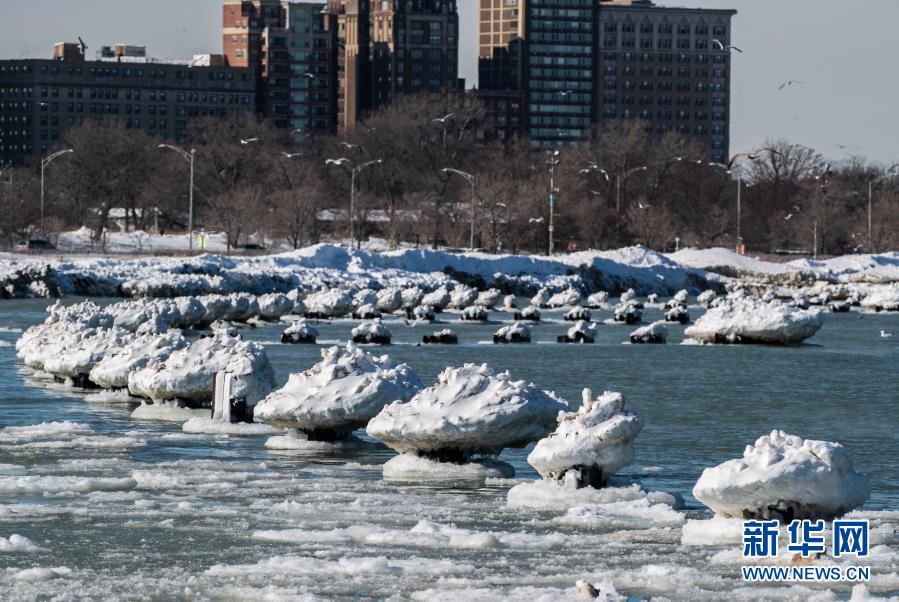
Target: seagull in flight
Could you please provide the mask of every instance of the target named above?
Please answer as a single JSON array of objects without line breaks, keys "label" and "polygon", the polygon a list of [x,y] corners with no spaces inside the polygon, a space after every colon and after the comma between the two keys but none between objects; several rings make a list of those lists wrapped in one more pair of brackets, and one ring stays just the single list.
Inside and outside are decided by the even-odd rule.
[{"label": "seagull in flight", "polygon": [[788,221],[795,215],[800,215],[804,213],[803,209],[797,205],[792,205],[792,211],[783,218]]},{"label": "seagull in flight", "polygon": [[291,159],[291,158],[300,157],[302,156],[302,152],[292,153],[284,152],[280,153],[286,158]]},{"label": "seagull in flight", "polygon": [[543,221],[545,221],[543,217],[538,217],[540,218],[531,218],[529,219],[529,223],[535,223],[540,224],[545,222]]},{"label": "seagull in flight", "polygon": [[794,84],[802,84],[803,82],[799,80],[792,80],[792,79],[785,82],[779,86],[778,90],[781,90],[788,86],[792,86]]},{"label": "seagull in flight", "polygon": [[259,138],[257,137],[258,138],[240,139],[240,144],[242,145],[246,145],[259,141]]},{"label": "seagull in flight", "polygon": [[721,50],[726,51],[730,50],[734,50],[742,54],[744,52],[740,48],[730,45],[724,45],[721,41],[717,39],[713,39],[712,42],[713,45],[718,47]]},{"label": "seagull in flight", "polygon": [[340,166],[349,163],[349,159],[348,159],[344,157],[343,158],[337,159],[327,159],[325,162],[326,165],[335,165]]},{"label": "seagull in flight", "polygon": [[638,201],[638,208],[642,210],[644,210],[648,209],[652,207],[652,205],[641,202],[643,201]]},{"label": "seagull in flight", "polygon": [[564,97],[568,96],[572,94],[572,90],[568,89],[557,92],[559,95]]},{"label": "seagull in flight", "polygon": [[364,152],[362,145],[353,144],[345,140],[339,143],[339,145],[347,149],[352,150],[357,150],[360,152]]},{"label": "seagull in flight", "polygon": [[450,113],[440,118],[436,118],[431,121],[435,122],[446,123],[448,120],[455,116],[455,113]]}]

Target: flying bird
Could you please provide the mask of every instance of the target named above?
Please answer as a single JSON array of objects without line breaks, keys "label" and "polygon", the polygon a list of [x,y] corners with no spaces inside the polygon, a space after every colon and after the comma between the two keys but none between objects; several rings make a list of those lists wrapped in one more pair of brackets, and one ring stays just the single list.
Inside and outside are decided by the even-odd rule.
[{"label": "flying bird", "polygon": [[568,89],[567,90],[563,90],[558,92],[559,95],[565,97],[570,95],[571,93],[572,95],[572,90]]},{"label": "flying bird", "polygon": [[642,210],[644,210],[648,209],[652,207],[652,205],[641,202],[643,201],[638,201],[638,208]]},{"label": "flying bird", "polygon": [[544,218],[540,217],[538,218],[531,218],[529,219],[529,223],[544,223]]},{"label": "flying bird", "polygon": [[242,145],[246,145],[259,141],[259,138],[250,138],[248,139],[240,139],[240,144]]},{"label": "flying bird", "polygon": [[455,113],[450,113],[440,118],[436,118],[431,121],[435,122],[446,123],[449,119],[455,116]]},{"label": "flying bird", "polygon": [[362,145],[353,144],[349,142],[344,140],[339,143],[339,145],[347,149],[352,150],[357,150],[360,152],[364,152]]},{"label": "flying bird", "polygon": [[291,158],[300,157],[302,156],[302,152],[292,153],[284,152],[280,153],[286,158],[291,159]]},{"label": "flying bird", "polygon": [[721,41],[717,39],[713,39],[712,42],[713,45],[718,47],[721,50],[726,51],[730,50],[734,50],[742,54],[744,52],[740,48],[730,45],[724,45]]},{"label": "flying bird", "polygon": [[346,158],[342,158],[338,159],[327,159],[325,162],[326,165],[337,165],[339,166],[349,162],[350,161]]},{"label": "flying bird", "polygon": [[792,80],[792,79],[785,82],[779,86],[778,90],[781,90],[788,86],[792,86],[794,84],[802,84],[803,82],[799,80]]}]

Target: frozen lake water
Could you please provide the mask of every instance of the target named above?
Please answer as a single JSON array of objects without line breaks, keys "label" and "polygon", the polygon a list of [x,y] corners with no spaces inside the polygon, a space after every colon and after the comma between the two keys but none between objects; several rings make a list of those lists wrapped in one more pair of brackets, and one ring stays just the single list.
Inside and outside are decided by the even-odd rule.
[{"label": "frozen lake water", "polygon": [[[21,330],[44,319],[45,301],[4,301],[0,306],[0,428],[70,420],[74,425],[0,436],[0,539],[15,533],[31,539],[40,549],[0,542],[0,600],[28,600],[71,592],[75,597],[146,599],[305,599],[315,597],[400,597],[434,600],[560,598],[579,579],[612,580],[620,593],[634,597],[666,596],[673,599],[809,599],[809,588],[744,587],[737,563],[725,560],[736,544],[689,548],[680,544],[681,526],[627,510],[606,520],[562,518],[566,512],[506,507],[506,494],[514,483],[538,478],[525,461],[528,449],[507,451],[500,457],[516,466],[516,480],[437,484],[384,482],[379,467],[395,453],[371,440],[362,449],[273,451],[263,448],[267,436],[235,437],[183,433],[179,424],[131,420],[132,405],[38,380],[16,362],[14,344]],[[745,445],[775,428],[804,437],[842,442],[873,484],[872,497],[862,510],[887,531],[899,529],[899,315],[828,314],[824,328],[806,344],[795,348],[681,345],[683,326],[670,326],[669,345],[623,345],[632,327],[600,324],[596,345],[556,345],[554,340],[567,329],[560,312],[543,312],[549,322],[534,326],[532,345],[484,345],[508,314],[495,311],[489,324],[459,324],[455,315],[442,314],[445,324],[409,326],[388,320],[394,343],[382,351],[410,364],[427,385],[447,366],[479,361],[531,381],[577,404],[583,387],[624,392],[628,408],[645,417],[634,464],[622,470],[621,480],[684,496],[687,518],[711,516],[689,493],[704,468],[741,455]],[[280,345],[280,326],[241,330],[245,337],[265,343],[280,385],[291,371],[305,370],[318,359],[320,346]],[[872,593],[899,595],[899,537],[892,536],[873,564]],[[422,335],[447,326],[458,332],[461,345],[417,347]],[[321,344],[347,340],[352,320],[318,324]],[[837,598],[849,598],[849,586],[830,586]],[[660,319],[661,311],[647,308],[645,320]],[[611,311],[593,312],[596,320],[611,318]],[[898,333],[893,338],[880,338],[881,329]]]}]

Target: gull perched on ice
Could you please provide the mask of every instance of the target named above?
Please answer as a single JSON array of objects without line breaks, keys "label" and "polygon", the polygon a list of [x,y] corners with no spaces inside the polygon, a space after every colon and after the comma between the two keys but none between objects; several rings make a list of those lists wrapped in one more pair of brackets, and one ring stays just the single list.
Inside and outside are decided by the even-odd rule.
[{"label": "gull perched on ice", "polygon": [[892,333],[887,332],[883,330],[880,331],[880,336],[883,338],[887,338],[892,336]]},{"label": "gull perched on ice", "polygon": [[713,39],[712,44],[722,50],[726,51],[730,50],[734,50],[742,54],[744,52],[740,48],[730,45],[724,45],[721,41],[717,39]]},{"label": "gull perched on ice", "polygon": [[781,90],[788,86],[792,86],[794,84],[802,84],[803,82],[799,80],[792,80],[792,79],[785,82],[779,86],[778,90]]}]

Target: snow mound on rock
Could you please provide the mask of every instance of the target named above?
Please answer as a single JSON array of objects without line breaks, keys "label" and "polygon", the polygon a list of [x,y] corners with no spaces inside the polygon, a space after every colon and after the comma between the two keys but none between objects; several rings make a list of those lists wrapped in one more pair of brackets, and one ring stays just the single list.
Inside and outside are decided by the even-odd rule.
[{"label": "snow mound on rock", "polygon": [[89,375],[90,380],[103,388],[127,388],[129,375],[155,362],[164,362],[174,352],[188,346],[189,342],[182,335],[180,331],[174,331],[163,334],[147,334],[139,336],[120,348],[105,357],[92,368]]},{"label": "snow mound on rock", "polygon": [[[598,486],[604,485],[610,476],[632,461],[634,456],[634,440],[643,427],[643,421],[638,415],[624,410],[625,401],[622,393],[606,392],[594,401],[590,389],[583,389],[583,405],[577,412],[560,412],[558,416],[558,426],[555,431],[539,441],[527,459],[544,479],[557,480],[574,479],[577,483]],[[590,478],[590,473],[595,473],[595,479]]]},{"label": "snow mound on rock", "polygon": [[691,326],[684,331],[687,336],[701,343],[753,343],[783,345],[798,344],[814,335],[823,326],[823,314],[816,310],[801,310],[777,301],[766,302],[756,298],[743,296],[732,296],[720,304],[710,309]]},{"label": "snow mound on rock", "polygon": [[567,406],[565,402],[525,381],[513,381],[508,372],[496,374],[486,365],[467,364],[458,368],[447,368],[439,376],[436,384],[417,393],[408,403],[396,402],[384,408],[368,425],[368,433],[401,453],[416,452],[441,456],[445,452],[451,456],[464,458],[473,454],[495,454],[507,447],[521,447],[546,435],[554,427],[556,414]]},{"label": "snow mound on rock", "polygon": [[693,489],[694,496],[718,515],[741,518],[777,518],[787,522],[794,519],[830,519],[842,515],[863,504],[870,494],[870,479],[854,470],[850,456],[839,443],[804,439],[776,430],[769,435],[762,436],[752,445],[747,446],[741,459],[733,459],[714,467],[705,469]]},{"label": "snow mound on rock", "polygon": [[254,411],[254,419],[279,427],[286,427],[308,432],[324,430],[335,431],[338,436],[347,434],[364,425],[391,402],[401,403],[411,398],[423,385],[408,365],[396,363],[387,356],[373,356],[349,342],[345,348],[335,347],[321,350],[322,360],[305,372],[291,374],[283,387],[271,393],[257,405]]},{"label": "snow mound on rock", "polygon": [[146,367],[130,374],[127,386],[132,395],[148,398],[155,401],[180,399],[200,402],[211,400],[213,393],[213,379],[216,372],[225,371],[233,373],[232,394],[234,398],[245,400],[248,405],[253,405],[268,394],[275,382],[273,371],[263,347],[257,343],[245,341],[238,335],[223,329],[216,331],[212,337],[201,338],[185,348],[173,351],[164,362],[152,362]]}]

